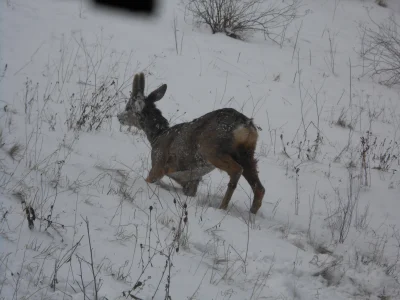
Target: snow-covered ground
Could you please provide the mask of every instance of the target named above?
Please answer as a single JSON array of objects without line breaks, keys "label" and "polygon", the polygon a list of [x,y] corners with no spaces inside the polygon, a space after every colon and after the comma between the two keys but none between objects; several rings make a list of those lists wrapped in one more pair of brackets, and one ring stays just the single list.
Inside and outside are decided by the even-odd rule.
[{"label": "snow-covered ground", "polygon": [[[288,29],[286,42],[283,47],[255,35],[244,42],[195,26],[179,0],[162,1],[158,16],[154,18],[97,10],[83,1],[47,0],[3,0],[0,4],[0,100],[1,104],[0,205],[0,299],[95,299],[94,290],[98,290],[98,299],[304,299],[400,299],[400,181],[399,162],[400,98],[398,85],[389,88],[362,74],[362,62],[357,53],[360,46],[359,22],[371,22],[366,9],[376,23],[387,20],[391,14],[400,17],[400,5],[392,0],[386,9],[366,0],[304,0],[299,12],[305,15],[294,21]],[[185,197],[178,186],[164,178],[162,185],[145,183],[150,165],[150,146],[143,133],[119,125],[116,114],[124,109],[134,74],[143,71],[146,75],[146,92],[150,92],[162,83],[168,83],[167,93],[158,105],[171,124],[188,121],[217,108],[232,107],[252,117],[261,130],[257,151],[260,178],[267,191],[263,204],[255,218],[249,218],[251,190],[245,179],[241,179],[227,211],[217,209],[227,187],[228,175],[217,170],[204,177],[196,197]],[[85,108],[87,116],[81,130],[74,130],[85,103],[95,105],[95,117]],[[381,171],[379,157],[388,150],[391,154],[389,170]],[[371,146],[365,153],[366,169],[363,164],[361,136]],[[36,218],[30,229],[28,217],[34,210]],[[98,116],[91,131],[86,124]],[[177,30],[174,38],[174,19]],[[96,129],[102,117],[102,126]]]}]

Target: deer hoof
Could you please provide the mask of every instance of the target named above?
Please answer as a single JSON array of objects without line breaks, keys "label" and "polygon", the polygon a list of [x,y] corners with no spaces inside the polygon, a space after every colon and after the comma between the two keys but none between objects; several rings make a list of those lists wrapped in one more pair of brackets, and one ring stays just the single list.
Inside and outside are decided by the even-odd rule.
[{"label": "deer hoof", "polygon": [[154,180],[149,177],[148,177],[144,180],[148,183],[153,183],[156,181]]},{"label": "deer hoof", "polygon": [[258,211],[261,206],[262,205],[258,205],[258,203],[256,206],[254,203],[250,209],[250,212],[255,215],[256,215]]},{"label": "deer hoof", "polygon": [[227,210],[227,205],[220,205],[219,209],[223,210]]}]

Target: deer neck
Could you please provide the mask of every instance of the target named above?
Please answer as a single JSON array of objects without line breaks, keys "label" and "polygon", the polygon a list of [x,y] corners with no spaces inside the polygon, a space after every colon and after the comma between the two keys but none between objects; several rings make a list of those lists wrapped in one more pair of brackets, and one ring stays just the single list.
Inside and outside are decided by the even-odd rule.
[{"label": "deer neck", "polygon": [[156,108],[153,108],[146,117],[145,119],[146,119],[143,129],[147,137],[147,138],[152,146],[155,144],[160,135],[162,135],[168,128],[169,130],[169,124],[167,120],[163,117],[160,111]]}]

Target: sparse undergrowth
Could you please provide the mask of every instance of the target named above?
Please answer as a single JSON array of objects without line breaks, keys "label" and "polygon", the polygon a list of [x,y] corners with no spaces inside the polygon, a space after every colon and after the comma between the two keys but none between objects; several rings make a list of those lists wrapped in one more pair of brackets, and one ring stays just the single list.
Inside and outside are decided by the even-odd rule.
[{"label": "sparse undergrowth", "polygon": [[[233,50],[222,44],[208,56],[213,45],[191,47],[190,43],[176,45],[178,28],[174,28],[176,60],[169,60],[174,49],[155,51],[138,44],[132,52],[119,51],[119,45],[105,35],[91,36],[76,32],[60,37],[56,54],[49,58],[41,78],[35,76],[35,58],[23,68],[27,75],[21,76],[12,64],[6,64],[0,80],[1,87],[18,86],[2,109],[0,141],[0,299],[165,299],[295,299],[395,299],[399,297],[400,237],[394,200],[400,189],[400,149],[398,138],[400,123],[398,108],[386,106],[389,93],[385,87],[376,87],[384,95],[364,97],[361,84],[352,79],[359,70],[352,64],[341,68],[343,35],[332,35],[328,30],[328,55],[310,51],[304,60],[306,32],[295,31],[296,42],[291,56],[281,63],[293,64],[294,82],[287,82],[287,72],[269,71],[268,79],[253,82],[261,62],[271,63],[272,52],[267,58],[240,48],[233,58],[225,54]],[[184,197],[180,188],[168,180],[157,184],[146,184],[144,180],[150,165],[146,140],[140,131],[121,131],[114,118],[127,99],[133,75],[138,69],[147,73],[152,81],[164,79],[173,87],[167,106],[162,108],[174,116],[178,114],[170,102],[183,103],[188,96],[189,107],[196,110],[197,97],[202,97],[200,106],[212,107],[218,102],[252,112],[260,125],[258,154],[260,175],[266,183],[267,192],[261,211],[256,217],[247,215],[252,192],[240,181],[238,191],[227,211],[218,210],[227,182],[215,172],[203,181],[196,197]],[[283,47],[287,27],[296,16],[289,3],[289,15],[277,10],[277,21],[267,21],[264,33]],[[201,67],[196,91],[178,89],[190,83],[180,81],[169,72],[165,79],[162,72],[164,67],[189,77],[192,71],[186,56],[197,52]],[[214,30],[241,37],[251,26],[218,18]],[[257,97],[263,98],[267,91],[284,98],[282,105],[265,101],[267,108],[260,108]],[[307,77],[313,71],[311,58],[328,68],[329,77],[322,76]],[[247,2],[218,1],[230,16],[237,16],[228,8],[244,9]],[[149,62],[131,65],[141,48]],[[329,90],[330,80],[340,83],[344,91]],[[220,71],[226,74],[221,101],[219,81]],[[248,7],[251,16],[257,16],[259,1]],[[190,5],[211,5],[209,1],[194,1]],[[350,81],[342,79],[345,70],[350,72]],[[282,120],[288,111],[294,113],[291,119]],[[242,90],[250,94],[249,100],[238,100],[246,95]],[[196,111],[188,113],[192,118],[201,115]],[[59,3],[46,3],[53,8]],[[9,76],[10,68],[17,75]],[[250,41],[245,47],[255,47]],[[161,47],[155,38],[152,43]]]}]

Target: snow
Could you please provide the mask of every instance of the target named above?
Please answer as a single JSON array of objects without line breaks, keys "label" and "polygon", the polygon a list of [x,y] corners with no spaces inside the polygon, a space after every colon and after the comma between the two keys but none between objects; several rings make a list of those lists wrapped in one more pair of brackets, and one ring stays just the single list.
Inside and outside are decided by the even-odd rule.
[{"label": "snow", "polygon": [[[400,117],[399,86],[389,88],[362,74],[361,61],[356,51],[360,44],[357,23],[370,21],[366,8],[376,23],[385,20],[392,14],[399,18],[400,8],[396,0],[388,1],[388,8],[379,7],[372,1],[353,0],[331,1],[304,0],[301,10],[305,15],[288,28],[288,41],[282,48],[256,35],[248,41],[241,41],[194,27],[179,1],[162,1],[158,17],[148,18],[96,9],[84,1],[42,0],[9,0],[1,2],[0,88],[2,144],[0,164],[0,299],[86,299],[94,299],[94,289],[87,220],[99,299],[133,299],[127,291],[139,299],[165,299],[167,284],[171,299],[327,299],[400,299],[399,269],[400,233],[400,189],[399,158],[395,159],[388,171],[375,170],[378,163],[369,153],[368,185],[361,185],[361,137],[371,132],[371,142],[377,137],[377,144],[370,153],[381,153],[380,143],[399,142]],[[119,125],[116,115],[124,109],[134,74],[143,71],[146,75],[146,94],[165,83],[169,86],[164,98],[156,104],[172,125],[191,120],[218,108],[232,107],[254,119],[255,124],[261,128],[257,152],[260,179],[266,189],[263,204],[255,218],[248,215],[252,196],[248,183],[242,177],[226,212],[217,209],[227,188],[228,176],[217,170],[204,177],[196,197],[185,198],[178,185],[164,178],[162,186],[145,182],[150,166],[150,145],[143,133]],[[108,118],[99,130],[70,130],[68,120],[75,120],[70,104],[79,112],[81,100],[91,98],[94,88],[106,82],[100,107],[108,108],[97,115]],[[339,239],[337,206],[346,204],[349,197],[356,205],[349,230],[341,244]],[[303,138],[305,125],[310,146],[314,144],[319,127],[323,139],[313,160],[307,159],[304,146],[299,159],[299,143]],[[329,69],[329,33],[336,38],[335,74]],[[34,228],[29,229],[22,199],[35,210]],[[17,160],[11,159],[5,151],[17,142],[24,146]],[[346,122],[353,121],[354,131],[335,125],[343,109]],[[175,46],[173,21],[177,20],[177,50]],[[105,106],[109,96],[117,105]],[[393,154],[399,156],[399,144],[393,147]],[[296,32],[301,26],[299,37],[295,51]],[[297,215],[295,211],[296,193],[299,199]],[[187,206],[187,222],[183,222],[185,214],[184,202]],[[180,232],[179,245],[173,238]]]}]

